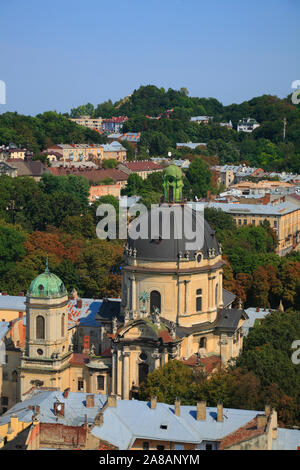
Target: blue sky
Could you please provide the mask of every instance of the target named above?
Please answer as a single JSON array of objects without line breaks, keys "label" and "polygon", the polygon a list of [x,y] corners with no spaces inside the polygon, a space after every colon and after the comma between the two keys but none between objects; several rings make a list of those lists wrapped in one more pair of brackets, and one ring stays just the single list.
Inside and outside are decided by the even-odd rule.
[{"label": "blue sky", "polygon": [[0,105],[0,113],[8,110],[33,115],[50,109],[65,112],[76,106],[89,102],[97,104],[110,98],[114,101],[129,94],[141,85],[153,84],[167,88],[187,87],[191,96],[215,97],[225,104],[240,102],[265,93],[276,94],[282,98],[291,92],[291,82],[300,78],[300,2],[296,0],[108,0],[0,0],[0,79],[6,82],[7,92],[6,105]]}]

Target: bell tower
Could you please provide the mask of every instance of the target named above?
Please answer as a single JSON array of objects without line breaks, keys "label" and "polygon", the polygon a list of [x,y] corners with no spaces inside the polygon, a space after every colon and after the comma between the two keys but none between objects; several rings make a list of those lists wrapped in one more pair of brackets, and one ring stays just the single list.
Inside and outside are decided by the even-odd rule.
[{"label": "bell tower", "polygon": [[34,279],[31,284],[26,296],[26,344],[21,363],[21,388],[23,392],[30,388],[37,378],[45,386],[59,386],[60,384],[56,382],[57,377],[60,372],[68,367],[68,362],[71,352],[69,347],[67,306],[68,302],[68,295],[64,285],[60,278],[49,271],[47,259],[45,271]]}]

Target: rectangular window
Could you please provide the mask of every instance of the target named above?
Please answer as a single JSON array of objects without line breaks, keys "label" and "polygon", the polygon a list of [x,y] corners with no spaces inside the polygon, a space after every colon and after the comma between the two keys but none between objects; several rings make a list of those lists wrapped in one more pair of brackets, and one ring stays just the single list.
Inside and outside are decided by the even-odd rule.
[{"label": "rectangular window", "polygon": [[247,219],[244,219],[243,223],[245,224],[243,225],[247,225]]},{"label": "rectangular window", "polygon": [[82,379],[78,379],[78,391],[84,391],[84,383]]},{"label": "rectangular window", "polygon": [[242,223],[241,219],[238,219],[238,225],[241,225]]},{"label": "rectangular window", "polygon": [[255,219],[254,218],[252,221],[252,225],[254,225],[255,227],[256,223]]},{"label": "rectangular window", "polygon": [[196,311],[198,312],[202,311],[202,297],[200,296],[198,297],[196,297]]},{"label": "rectangular window", "polygon": [[97,375],[97,389],[100,390],[104,390],[104,377],[103,375],[99,375],[98,377]]},{"label": "rectangular window", "polygon": [[143,450],[149,450],[149,442],[143,442]]},{"label": "rectangular window", "polygon": [[275,219],[274,224],[274,228],[277,228],[277,221]]},{"label": "rectangular window", "polygon": [[157,450],[162,451],[164,450],[164,446],[160,445],[158,445],[157,448]]}]

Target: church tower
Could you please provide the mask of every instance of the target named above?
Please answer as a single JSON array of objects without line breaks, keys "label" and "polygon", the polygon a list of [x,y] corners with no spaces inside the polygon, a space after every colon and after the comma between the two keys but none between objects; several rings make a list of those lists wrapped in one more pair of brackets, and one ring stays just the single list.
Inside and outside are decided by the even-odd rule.
[{"label": "church tower", "polygon": [[67,380],[65,372],[68,367],[68,363],[71,353],[69,346],[67,309],[68,297],[67,292],[63,283],[59,277],[49,271],[47,259],[45,272],[36,277],[32,282],[26,297],[26,344],[21,363],[21,400],[22,394],[35,385],[50,387],[57,387],[62,388]]}]

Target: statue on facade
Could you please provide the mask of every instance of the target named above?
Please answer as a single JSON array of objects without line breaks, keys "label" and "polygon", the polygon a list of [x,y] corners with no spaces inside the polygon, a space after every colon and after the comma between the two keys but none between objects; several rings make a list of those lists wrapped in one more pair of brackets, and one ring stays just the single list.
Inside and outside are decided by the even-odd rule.
[{"label": "statue on facade", "polygon": [[112,330],[113,334],[116,334],[117,332],[118,324],[117,317],[114,317],[112,321]]},{"label": "statue on facade", "polygon": [[148,293],[144,291],[139,297],[139,300],[142,304],[140,311],[143,318],[146,315],[147,307],[146,305],[149,299],[149,295]]},{"label": "statue on facade", "polygon": [[155,307],[155,308],[152,314],[152,320],[155,325],[159,327],[160,325],[160,311],[158,307]]},{"label": "statue on facade", "polygon": [[170,322],[170,327],[169,329],[171,338],[174,339],[176,339],[176,324],[174,322]]}]

